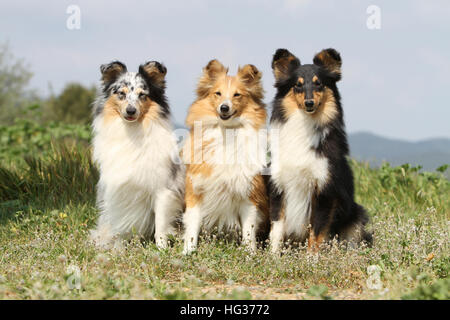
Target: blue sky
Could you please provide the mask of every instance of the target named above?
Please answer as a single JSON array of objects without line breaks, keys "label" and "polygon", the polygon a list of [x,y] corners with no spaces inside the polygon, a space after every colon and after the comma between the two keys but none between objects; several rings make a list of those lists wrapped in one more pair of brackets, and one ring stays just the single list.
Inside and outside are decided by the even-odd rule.
[{"label": "blue sky", "polygon": [[[187,109],[194,99],[194,89],[202,68],[211,58],[217,58],[230,68],[231,73],[235,73],[239,65],[252,63],[262,71],[266,93],[266,101],[269,105],[274,95],[273,78],[270,66],[271,58],[277,48],[284,47],[297,55],[303,63],[311,63],[314,54],[324,48],[333,47],[342,53],[343,65],[343,79],[339,85],[343,99],[346,123],[349,132],[368,131],[385,136],[413,140],[425,139],[431,137],[450,137],[449,75],[450,71],[450,1],[443,0],[425,1],[350,1],[267,0],[213,1],[204,0],[182,1],[102,1],[49,1],[16,1],[0,3],[0,42],[8,41],[15,56],[25,58],[34,74],[31,84],[43,97],[49,93],[49,83],[57,94],[67,82],[80,82],[87,85],[96,84],[99,78],[99,65],[116,59],[125,63],[134,72],[140,63],[150,60],[162,61],[167,67],[168,96],[176,122],[183,124]],[[66,27],[67,7],[73,4],[78,5],[81,11],[81,29],[71,31]],[[369,30],[366,25],[368,5],[377,5],[381,11],[381,30]]]}]

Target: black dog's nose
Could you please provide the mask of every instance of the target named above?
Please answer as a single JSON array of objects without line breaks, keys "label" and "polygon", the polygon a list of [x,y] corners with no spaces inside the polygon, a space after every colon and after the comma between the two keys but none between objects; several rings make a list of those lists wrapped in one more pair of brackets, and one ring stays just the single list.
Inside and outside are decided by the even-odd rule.
[{"label": "black dog's nose", "polygon": [[135,107],[129,106],[126,109],[126,113],[131,116],[135,114],[136,112],[137,111]]},{"label": "black dog's nose", "polygon": [[313,108],[314,106],[314,100],[306,100],[305,103],[306,108],[309,109]]},{"label": "black dog's nose", "polygon": [[230,107],[228,105],[224,104],[223,103],[220,107],[220,111],[223,113],[228,113],[230,109]]}]

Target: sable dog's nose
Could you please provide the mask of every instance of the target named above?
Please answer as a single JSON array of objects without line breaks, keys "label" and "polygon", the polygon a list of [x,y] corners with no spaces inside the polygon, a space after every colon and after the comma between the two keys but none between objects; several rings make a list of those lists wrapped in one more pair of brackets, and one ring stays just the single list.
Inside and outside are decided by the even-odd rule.
[{"label": "sable dog's nose", "polygon": [[135,114],[136,112],[137,111],[135,107],[129,106],[126,109],[126,113],[131,116]]},{"label": "sable dog's nose", "polygon": [[223,103],[220,107],[220,111],[223,113],[228,113],[230,109],[230,107],[228,105],[224,104]]},{"label": "sable dog's nose", "polygon": [[305,103],[305,107],[308,109],[312,109],[314,106],[314,100],[306,100]]}]

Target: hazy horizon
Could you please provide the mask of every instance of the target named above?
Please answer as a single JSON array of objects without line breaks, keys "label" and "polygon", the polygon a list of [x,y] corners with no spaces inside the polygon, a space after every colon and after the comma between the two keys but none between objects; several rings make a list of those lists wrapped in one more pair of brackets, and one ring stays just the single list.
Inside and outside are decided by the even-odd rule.
[{"label": "hazy horizon", "polygon": [[[49,95],[49,83],[57,95],[68,82],[77,82],[87,85],[98,84],[100,64],[115,60],[123,61],[130,71],[136,71],[139,64],[149,60],[162,61],[168,69],[167,80],[167,93],[175,122],[183,125],[187,109],[194,99],[194,90],[202,68],[213,57],[230,67],[230,74],[236,73],[238,65],[252,63],[262,71],[268,109],[275,93],[270,65],[272,55],[278,47],[287,48],[299,57],[302,63],[311,63],[314,53],[331,46],[340,52],[343,60],[343,80],[339,83],[347,128],[350,133],[369,132],[392,139],[415,141],[433,138],[450,138],[450,109],[447,105],[450,67],[450,43],[444,40],[450,31],[450,2],[444,1],[335,1],[312,2],[308,0],[258,1],[254,0],[221,2],[200,0],[190,2],[176,1],[153,1],[144,3],[134,0],[126,2],[90,1],[64,1],[54,2],[47,0],[36,2],[19,0],[0,4],[0,43],[8,42],[15,57],[24,58],[34,74],[30,84],[42,96]],[[81,12],[80,29],[71,30],[65,25],[69,16],[66,12],[68,5],[77,5]],[[371,5],[379,6],[381,19],[380,29],[370,30],[365,23],[370,15],[366,10]]]}]

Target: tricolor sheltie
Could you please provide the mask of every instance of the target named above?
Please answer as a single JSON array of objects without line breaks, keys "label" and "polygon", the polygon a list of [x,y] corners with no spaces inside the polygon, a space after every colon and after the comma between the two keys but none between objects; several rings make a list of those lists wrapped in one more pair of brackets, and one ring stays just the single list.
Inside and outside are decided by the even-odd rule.
[{"label": "tricolor sheltie", "polygon": [[263,140],[266,122],[266,111],[263,102],[263,89],[261,83],[261,73],[254,65],[246,65],[239,69],[236,76],[227,75],[228,70],[218,60],[211,60],[204,69],[197,88],[197,99],[190,107],[186,121],[191,133],[183,149],[183,158],[186,165],[186,189],[185,193],[186,211],[183,218],[185,228],[184,243],[184,253],[188,254],[196,249],[200,230],[211,231],[214,227],[224,232],[237,228],[242,234],[242,240],[253,252],[257,246],[256,240],[259,234],[263,234],[269,226],[268,198],[265,181],[261,174],[266,164],[266,149],[264,143],[258,143]]},{"label": "tricolor sheltie", "polygon": [[153,61],[140,66],[138,72],[128,72],[126,66],[119,61],[101,66],[102,90],[94,105],[93,137],[93,159],[99,165],[100,175],[97,197],[100,215],[96,229],[92,231],[92,237],[99,246],[110,247],[118,244],[117,240],[127,239],[135,235],[145,239],[154,237],[159,247],[166,247],[167,236],[174,231],[174,223],[183,206],[184,168],[177,159],[177,147],[169,117],[170,113],[165,94],[165,82],[166,68],[160,63]]},{"label": "tricolor sheltie", "polygon": [[354,191],[353,176],[346,157],[349,153],[339,92],[335,83],[341,79],[341,58],[339,53],[333,49],[323,50],[314,57],[313,64],[301,65],[299,59],[285,49],[278,49],[273,57],[272,66],[276,81],[275,86],[277,90],[271,118],[271,152],[272,156],[270,189],[271,195],[270,199],[272,227],[270,237],[272,252],[279,252],[283,240],[308,241],[308,248],[315,251],[321,243],[334,237],[355,244],[363,240],[370,242],[372,236],[363,229],[368,219],[363,207],[354,202]]}]

